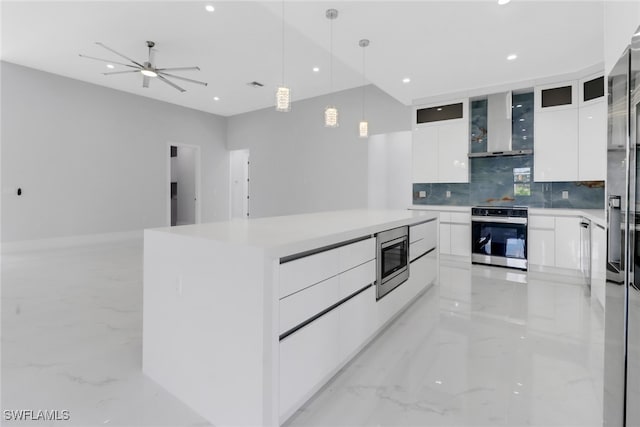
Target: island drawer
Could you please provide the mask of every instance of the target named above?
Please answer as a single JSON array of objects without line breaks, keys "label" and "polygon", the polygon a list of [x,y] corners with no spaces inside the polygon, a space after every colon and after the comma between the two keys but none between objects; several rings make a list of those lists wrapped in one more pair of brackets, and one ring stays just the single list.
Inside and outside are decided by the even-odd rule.
[{"label": "island drawer", "polygon": [[365,286],[371,284],[375,281],[375,260],[371,260],[333,277],[301,290],[280,300],[280,335],[322,314],[359,291]]},{"label": "island drawer", "polygon": [[279,298],[284,298],[310,286],[358,266],[375,258],[375,238],[370,237],[362,240],[306,255],[280,264]]}]

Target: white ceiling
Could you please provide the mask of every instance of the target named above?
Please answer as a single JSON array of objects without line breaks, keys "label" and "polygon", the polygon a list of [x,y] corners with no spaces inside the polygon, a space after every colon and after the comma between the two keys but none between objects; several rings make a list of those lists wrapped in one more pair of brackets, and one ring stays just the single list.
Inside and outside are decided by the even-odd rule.
[{"label": "white ceiling", "polygon": [[[415,99],[578,71],[603,61],[603,1],[536,1],[514,0],[500,7],[495,0],[455,1],[317,1],[297,0],[285,2],[285,83],[291,87],[294,101],[362,85],[362,50],[357,43],[362,37],[372,40],[366,51],[366,79],[408,106]],[[116,89],[226,116],[273,106],[275,89],[281,80],[281,1],[141,1],[104,1],[39,2],[3,0],[1,4],[2,44],[0,59]],[[93,43],[98,41],[140,62],[147,59],[146,39],[156,41],[156,66],[163,67],[199,65],[202,71],[175,72],[183,76],[208,82],[206,87],[175,81],[188,91],[181,93],[157,80],[147,89],[141,87],[142,77],[136,73],[108,76],[100,74],[109,71],[103,63],[79,57],[79,53],[117,61],[123,60]],[[324,16],[327,8],[337,8],[340,16],[333,22],[334,56],[333,88],[328,81],[330,21]],[[254,80],[266,85],[258,89],[245,85]],[[205,4],[215,5],[215,13],[205,12]],[[506,61],[506,55],[518,53],[518,60]],[[412,78],[409,84],[401,83],[404,77]],[[319,74],[312,71],[314,66],[321,67]]]}]

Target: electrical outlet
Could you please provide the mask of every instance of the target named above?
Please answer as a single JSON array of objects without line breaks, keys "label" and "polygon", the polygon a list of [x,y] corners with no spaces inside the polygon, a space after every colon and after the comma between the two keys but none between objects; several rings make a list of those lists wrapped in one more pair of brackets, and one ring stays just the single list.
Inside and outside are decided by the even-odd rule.
[{"label": "electrical outlet", "polygon": [[426,196],[426,191],[419,191],[419,198],[425,198]]},{"label": "electrical outlet", "polygon": [[562,191],[562,199],[567,199],[569,198],[569,194],[568,191]]},{"label": "electrical outlet", "polygon": [[446,198],[450,198],[451,196],[451,191],[447,190],[446,193]]}]

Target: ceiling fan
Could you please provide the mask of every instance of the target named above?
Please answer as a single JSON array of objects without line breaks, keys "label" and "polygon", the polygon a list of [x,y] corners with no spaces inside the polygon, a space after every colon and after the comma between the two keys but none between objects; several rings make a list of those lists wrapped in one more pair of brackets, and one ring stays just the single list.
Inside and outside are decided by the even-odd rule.
[{"label": "ceiling fan", "polygon": [[151,78],[156,78],[182,92],[187,91],[166,78],[169,77],[200,85],[207,86],[207,83],[172,74],[167,73],[167,71],[175,71],[200,70],[199,66],[189,67],[156,68],[154,63],[155,49],[154,50],[155,42],[151,41],[147,41],[146,43],[149,50],[148,61],[143,62],[142,64],[116,51],[100,42],[95,43],[132,63],[130,64],[122,63],[80,54],[79,56],[90,59],[106,62],[112,64],[116,64],[132,68],[134,70],[107,72],[102,74],[109,75],[129,73],[141,73],[143,76],[142,86],[147,89]]}]

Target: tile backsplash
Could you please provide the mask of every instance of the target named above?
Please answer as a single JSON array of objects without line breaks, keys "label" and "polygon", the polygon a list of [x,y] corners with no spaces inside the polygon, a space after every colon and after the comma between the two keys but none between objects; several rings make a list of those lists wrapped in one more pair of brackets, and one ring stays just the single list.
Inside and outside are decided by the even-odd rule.
[{"label": "tile backsplash", "polygon": [[413,183],[413,203],[417,205],[457,205],[461,206],[480,205],[498,206],[515,205],[543,208],[560,208],[603,209],[605,197],[604,181],[546,182],[533,182],[533,156],[527,156],[471,158],[470,183]]}]

